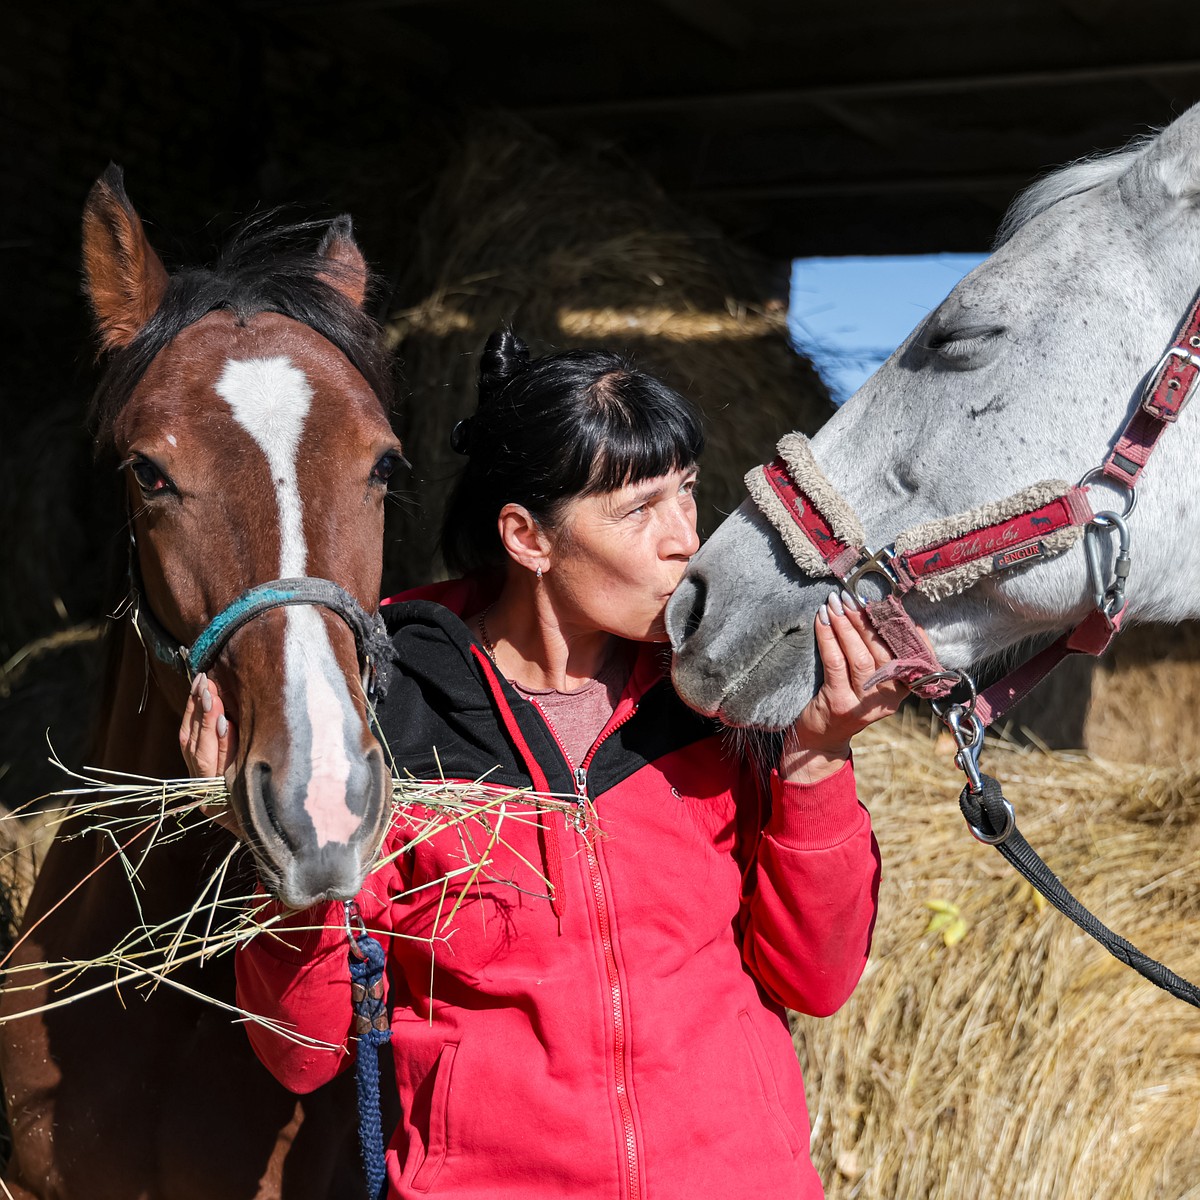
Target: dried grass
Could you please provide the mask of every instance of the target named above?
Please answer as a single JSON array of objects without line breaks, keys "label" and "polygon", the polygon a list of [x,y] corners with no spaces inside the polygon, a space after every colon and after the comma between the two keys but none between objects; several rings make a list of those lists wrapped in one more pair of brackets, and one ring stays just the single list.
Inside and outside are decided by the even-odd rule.
[{"label": "dried grass", "polygon": [[[885,865],[872,963],[843,1011],[826,1020],[797,1018],[795,1032],[813,1118],[813,1154],[832,1200],[1046,1200],[1200,1199],[1200,1015],[1123,968],[1035,894],[994,852],[970,839],[956,807],[959,778],[946,737],[935,739],[910,716],[866,731],[855,753],[861,793],[872,811]],[[1079,897],[1113,928],[1187,977],[1200,978],[1200,895],[1193,878],[1200,855],[1200,769],[1122,764],[990,742],[983,765],[1003,782],[1027,837]],[[143,987],[176,986],[172,971],[184,962],[222,952],[270,927],[241,895],[224,895],[224,864],[190,913],[157,928],[133,930],[105,961],[119,978]],[[122,851],[133,880],[143,847],[135,837],[149,826],[159,841],[181,835],[224,790],[220,781],[111,779],[90,773],[71,802],[78,828],[101,828]],[[447,822],[483,833],[464,833],[464,872],[483,871],[504,819],[532,818],[531,796],[486,785],[397,784],[397,802],[431,812],[425,837]],[[572,797],[532,798],[570,812]],[[55,963],[64,978],[94,964]],[[42,814],[49,828],[62,819],[61,805]],[[440,923],[447,932],[455,914],[449,907]],[[0,820],[0,835],[16,823]]]},{"label": "dried grass", "polygon": [[[246,1020],[267,1021],[184,986],[175,975],[181,967],[227,953],[254,936],[274,936],[273,927],[282,919],[260,895],[230,893],[231,863],[244,848],[236,842],[213,870],[189,909],[158,925],[142,919],[109,950],[86,960],[39,961],[14,966],[3,960],[5,992],[18,993],[48,985],[55,997],[40,1007],[21,1009],[20,1017],[71,1005],[100,991],[130,985],[152,991],[160,985],[177,988]],[[74,785],[38,801],[32,828],[20,810],[0,817],[0,837],[13,848],[6,859],[36,860],[49,837],[98,838],[107,849],[100,866],[117,861],[124,870],[140,915],[141,870],[152,852],[212,822],[230,799],[223,778],[164,780],[94,768],[77,774],[54,758],[55,765],[73,779]],[[487,783],[393,778],[392,810],[403,813],[413,833],[402,848],[377,860],[371,872],[380,870],[401,854],[448,828],[458,836],[463,864],[437,883],[445,895],[451,880],[459,885],[460,899],[441,913],[432,941],[448,937],[462,896],[480,878],[495,881],[488,873],[496,847],[505,845],[505,825],[533,821],[541,811],[554,811],[573,819],[579,815],[576,797],[536,793]],[[33,875],[13,881],[16,907],[23,907]],[[65,988],[86,975],[100,983]],[[535,879],[549,886],[536,865],[526,862]],[[289,919],[290,934],[304,929]],[[270,1023],[283,1037],[293,1034]]]},{"label": "dried grass", "polygon": [[420,223],[419,252],[396,290],[404,305],[390,317],[389,335],[401,358],[410,395],[402,405],[397,425],[415,470],[421,510],[392,514],[401,545],[389,554],[389,574],[402,582],[421,582],[436,569],[436,526],[449,485],[463,462],[448,447],[453,423],[474,410],[477,356],[490,332],[511,320],[536,353],[571,347],[605,347],[632,352],[640,366],[663,377],[702,405],[712,452],[706,455],[700,524],[707,530],[744,498],[741,477],[750,466],[771,456],[779,434],[795,427],[812,433],[832,411],[826,390],[809,363],[791,348],[786,327],[786,264],[769,264],[675,207],[651,181],[615,155],[597,147],[562,154],[550,141],[515,121],[498,118],[466,143],[444,172]]},{"label": "dried grass", "polygon": [[[795,1030],[814,1126],[813,1153],[832,1200],[959,1200],[1180,1198],[1200,1196],[1200,1013],[1174,1000],[1117,962],[1035,895],[996,853],[969,837],[955,802],[960,781],[945,739],[937,744],[910,720],[868,730],[855,754],[861,794],[871,809],[883,854],[884,877],[873,958],[854,997],[829,1020],[797,1019]],[[1137,766],[989,744],[983,766],[1003,781],[1025,835],[1086,905],[1111,927],[1188,978],[1200,979],[1200,891],[1195,884],[1200,836],[1200,763],[1189,769]],[[948,947],[944,929],[931,931],[929,900],[955,904],[966,924],[964,937]]]}]

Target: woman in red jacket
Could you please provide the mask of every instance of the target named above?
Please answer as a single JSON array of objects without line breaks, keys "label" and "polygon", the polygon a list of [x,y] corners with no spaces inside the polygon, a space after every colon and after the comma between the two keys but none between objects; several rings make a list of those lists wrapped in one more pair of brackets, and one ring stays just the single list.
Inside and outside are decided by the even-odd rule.
[{"label": "woman in red jacket", "polygon": [[[784,1009],[829,1015],[847,999],[865,966],[876,907],[880,857],[850,769],[850,737],[898,705],[898,686],[864,686],[888,654],[848,597],[831,594],[814,627],[826,677],[820,693],[786,734],[776,771],[765,769],[709,720],[683,707],[670,686],[663,608],[698,545],[694,492],[702,435],[694,409],[674,391],[607,352],[567,352],[530,362],[523,344],[507,331],[490,339],[481,362],[479,411],[454,429],[453,445],[469,459],[444,524],[444,556],[464,578],[399,597],[385,607],[399,668],[376,721],[396,770],[421,778],[476,780],[578,796],[575,816],[507,821],[482,873],[465,870],[487,840],[450,827],[411,846],[415,825],[398,819],[357,902],[367,926],[387,944],[394,1069],[403,1115],[386,1151],[390,1197],[442,1194],[465,1200],[820,1197],[801,1079]],[[342,904],[284,920],[285,936],[256,936],[236,956],[240,1005],[333,1047],[322,1050],[247,1024],[257,1054],[284,1085],[300,1093],[320,1086],[352,1060],[351,1005]],[[180,735],[195,772],[219,774],[235,738],[211,682],[199,680]]]}]

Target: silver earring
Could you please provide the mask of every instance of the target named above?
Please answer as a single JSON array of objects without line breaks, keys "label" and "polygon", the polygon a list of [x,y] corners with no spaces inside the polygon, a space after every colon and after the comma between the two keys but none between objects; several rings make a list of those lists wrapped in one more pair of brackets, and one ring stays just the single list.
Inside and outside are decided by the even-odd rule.
[{"label": "silver earring", "polygon": [[543,573],[543,568],[539,565],[536,569],[536,579],[541,580]]}]

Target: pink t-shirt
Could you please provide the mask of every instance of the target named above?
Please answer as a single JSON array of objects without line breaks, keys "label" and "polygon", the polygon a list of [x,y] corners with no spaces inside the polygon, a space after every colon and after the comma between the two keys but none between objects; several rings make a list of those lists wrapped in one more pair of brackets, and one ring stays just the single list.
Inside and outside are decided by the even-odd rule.
[{"label": "pink t-shirt", "polygon": [[557,737],[573,767],[580,765],[615,710],[629,675],[630,663],[628,654],[618,652],[592,681],[575,690],[565,692],[552,689],[538,690],[528,688],[515,680],[511,681],[517,691],[537,705]]}]

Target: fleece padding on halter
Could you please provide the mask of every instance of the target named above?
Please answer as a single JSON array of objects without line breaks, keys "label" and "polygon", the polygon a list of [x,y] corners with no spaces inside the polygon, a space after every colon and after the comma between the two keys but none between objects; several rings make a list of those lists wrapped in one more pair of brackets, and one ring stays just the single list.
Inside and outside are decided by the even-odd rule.
[{"label": "fleece padding on halter", "polygon": [[777,446],[779,457],[773,462],[753,468],[744,478],[752,499],[782,537],[789,551],[805,574],[817,578],[833,574],[840,578],[861,556],[865,534],[855,513],[821,472],[805,435],[792,433],[781,438]]},{"label": "fleece padding on halter", "polygon": [[1093,514],[1082,491],[1060,480],[1039,482],[1007,498],[988,503],[970,511],[923,523],[898,535],[894,544],[895,568],[900,579],[930,599],[939,600],[961,592],[989,574],[1064,552],[1078,541]]}]

